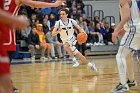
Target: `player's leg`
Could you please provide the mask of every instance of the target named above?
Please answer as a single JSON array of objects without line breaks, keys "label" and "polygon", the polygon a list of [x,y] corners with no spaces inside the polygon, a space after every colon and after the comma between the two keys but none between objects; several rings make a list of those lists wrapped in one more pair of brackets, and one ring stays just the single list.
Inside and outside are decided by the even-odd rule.
[{"label": "player's leg", "polygon": [[119,75],[120,81],[119,85],[117,85],[113,92],[115,93],[116,92],[122,92],[130,90],[129,89],[129,88],[126,82],[126,62],[127,60],[126,59],[129,55],[131,52],[132,51],[128,48],[123,46],[120,46],[117,54],[116,57],[117,62],[118,66]]},{"label": "player's leg", "polygon": [[70,44],[66,42],[64,45],[64,47],[65,51],[69,54],[71,58],[74,58],[74,54],[70,47]]},{"label": "player's leg", "polygon": [[[12,58],[15,51],[8,51],[8,55],[10,60],[10,64],[11,64]],[[13,85],[13,92],[19,92],[19,90]],[[11,81],[12,82],[12,80]],[[12,83],[13,84],[13,83]]]},{"label": "player's leg", "polygon": [[134,62],[132,58],[132,54],[134,53],[130,53],[130,55],[129,53],[126,59],[127,71],[128,79],[127,83],[129,87],[135,86],[136,84],[136,82],[134,76]]},{"label": "player's leg", "polygon": [[85,56],[84,56],[76,49],[74,52],[77,57],[78,57],[81,62],[88,63],[87,65],[92,69],[92,70],[97,71],[97,69],[95,65],[95,63],[92,63],[87,60]]},{"label": "player's leg", "polygon": [[72,50],[71,46],[72,47],[72,45],[70,45],[67,41],[64,45],[64,50],[69,54],[73,61],[74,62],[73,67],[75,67],[79,66],[79,63],[76,59],[74,53],[75,49]]},{"label": "player's leg", "polygon": [[[7,74],[0,75],[0,81],[1,85],[0,83],[1,88],[0,93],[9,93],[13,93],[13,89],[11,81],[10,77],[11,78],[10,74],[9,73]],[[3,92],[1,92],[1,91],[2,91]]]},{"label": "player's leg", "polygon": [[9,59],[6,52],[5,52],[1,50],[0,51],[0,85],[1,89],[0,87],[0,93],[12,93],[12,86],[11,82],[10,69]]},{"label": "player's leg", "polygon": [[[127,83],[128,83],[129,87],[136,86],[137,85],[135,80],[134,77],[134,60],[132,56],[132,54],[128,56],[127,61],[127,65],[128,79],[129,79]],[[138,33],[137,32],[134,36],[134,37],[130,45],[131,49],[132,47],[134,51],[135,49],[135,52],[139,52],[138,51],[136,51],[140,49],[140,43],[139,42],[140,38],[140,34]]]},{"label": "player's leg", "polygon": [[31,54],[31,60],[35,60],[35,46],[30,44],[28,47]]}]

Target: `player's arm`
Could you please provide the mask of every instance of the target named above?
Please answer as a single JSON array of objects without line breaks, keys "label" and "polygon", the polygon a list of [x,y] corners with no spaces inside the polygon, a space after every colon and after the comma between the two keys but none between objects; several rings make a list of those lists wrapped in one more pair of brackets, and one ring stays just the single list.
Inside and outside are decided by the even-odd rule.
[{"label": "player's arm", "polygon": [[62,29],[59,28],[59,24],[60,26],[59,21],[57,21],[54,26],[53,30],[52,31],[52,36],[56,36],[57,34],[61,32]]},{"label": "player's arm", "polygon": [[61,29],[59,29],[55,27],[54,28],[52,31],[52,36],[56,36],[58,34],[63,30]]},{"label": "player's arm", "polygon": [[[0,9],[0,23],[2,23],[8,25],[12,24],[12,22],[16,20],[13,16],[10,16],[10,14],[6,12],[4,12],[4,11]],[[8,20],[5,20],[6,19]],[[12,21],[9,21],[10,20]]]},{"label": "player's arm", "polygon": [[23,4],[36,8],[42,8],[53,7],[57,7],[61,5],[63,1],[64,0],[58,0],[54,3],[50,3],[37,1],[27,0],[21,0],[22,4]]},{"label": "player's arm", "polygon": [[29,22],[26,20],[22,18],[18,17],[11,16],[11,14],[4,11],[0,9],[0,23],[8,25],[10,27],[14,27],[20,29],[24,28],[29,25]]},{"label": "player's arm", "polygon": [[122,29],[125,23],[129,20],[130,16],[130,2],[127,0],[120,0],[121,9],[122,13],[121,16],[121,20],[119,24],[117,26],[112,34],[112,42],[115,43],[117,42],[117,37],[120,32],[121,30],[122,32],[121,28]]},{"label": "player's arm", "polygon": [[120,3],[122,8],[121,9],[122,13],[121,18],[122,18],[120,22],[115,29],[115,32],[118,33],[119,33],[119,30],[120,32],[126,22],[130,19],[130,4],[128,0],[121,0],[121,2]]},{"label": "player's arm", "polygon": [[58,33],[57,28],[55,26],[52,31],[52,36],[56,36]]},{"label": "player's arm", "polygon": [[84,33],[86,32],[79,26],[75,20],[72,20],[73,25],[77,28],[76,29],[80,30],[79,31],[79,33],[85,32]]}]

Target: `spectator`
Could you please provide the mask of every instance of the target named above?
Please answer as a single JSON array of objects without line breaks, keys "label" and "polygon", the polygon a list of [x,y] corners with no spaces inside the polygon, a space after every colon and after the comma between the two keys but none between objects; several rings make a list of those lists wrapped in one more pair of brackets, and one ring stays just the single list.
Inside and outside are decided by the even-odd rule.
[{"label": "spectator", "polygon": [[[28,35],[30,34],[31,30],[31,26],[30,25],[24,29],[21,30],[21,39],[26,41],[27,43]],[[24,20],[29,20],[26,15],[25,17],[26,19]]]},{"label": "spectator", "polygon": [[51,13],[50,16],[50,27],[51,29],[54,25],[56,20],[54,14]]},{"label": "spectator", "polygon": [[52,34],[50,30],[49,33],[48,31],[46,35],[47,39],[51,45],[51,55],[53,59],[56,58],[56,54],[55,56],[56,52],[55,50],[57,50],[57,51],[59,58],[62,58],[63,57],[62,52],[62,43],[61,43],[57,40],[57,36],[52,36]]},{"label": "spectator", "polygon": [[45,20],[43,20],[43,30],[45,35],[49,30],[50,30],[47,24],[48,24],[49,21]]},{"label": "spectator", "polygon": [[103,41],[103,37],[101,33],[100,34],[101,26],[100,28],[100,23],[96,23],[95,32],[96,35],[97,33],[98,37],[98,43],[95,42],[95,45],[104,45]]},{"label": "spectator", "polygon": [[32,14],[31,17],[30,21],[31,23],[31,27],[37,26],[36,25],[37,18],[36,14]]},{"label": "spectator", "polygon": [[98,35],[95,31],[95,24],[93,20],[90,24],[88,30],[89,28],[89,33],[88,37],[90,37],[88,39],[91,44],[96,42],[96,44],[99,40]]},{"label": "spectator", "polygon": [[100,18],[97,16],[95,16],[94,19],[95,25],[98,23],[100,23]]},{"label": "spectator", "polygon": [[41,55],[40,59],[45,59],[43,60],[47,59],[45,57],[45,48],[44,47],[40,45],[39,36],[38,36],[36,28],[33,28],[30,34],[29,34],[27,43],[30,44],[28,46],[29,50],[31,53],[31,59],[34,60],[35,60],[35,52],[36,48],[38,50],[40,50]]},{"label": "spectator", "polygon": [[67,7],[70,8],[72,7],[73,1],[74,0],[66,0]]},{"label": "spectator", "polygon": [[76,10],[81,10],[81,14],[85,14],[85,12],[83,8],[84,6],[82,8],[81,3],[77,3],[76,8],[78,9]]},{"label": "spectator", "polygon": [[104,23],[101,23],[100,33],[102,34],[104,43],[107,45],[108,45],[108,39],[107,41],[108,35],[108,33],[104,25]]},{"label": "spectator", "polygon": [[51,47],[49,43],[46,43],[46,37],[43,30],[43,25],[41,24],[37,24],[37,33],[39,37],[40,43],[40,45],[44,47],[45,49],[45,51],[47,51],[48,58],[51,59],[50,54],[51,51]]},{"label": "spectator", "polygon": [[113,33],[115,28],[115,23],[112,23],[110,29],[109,28],[109,33]]},{"label": "spectator", "polygon": [[21,30],[21,39],[27,41],[28,37],[28,35],[29,35],[31,31],[31,27],[29,26],[25,28],[26,29]]},{"label": "spectator", "polygon": [[83,0],[75,0],[75,3],[77,7],[79,3],[81,5],[79,5],[82,11],[84,9],[84,5]]},{"label": "spectator", "polygon": [[43,21],[44,22],[46,22],[48,27],[49,27],[49,31],[51,29],[50,24],[49,16],[47,15],[45,15]]},{"label": "spectator", "polygon": [[107,31],[108,33],[109,31],[109,26],[108,22],[105,22],[105,27]]}]

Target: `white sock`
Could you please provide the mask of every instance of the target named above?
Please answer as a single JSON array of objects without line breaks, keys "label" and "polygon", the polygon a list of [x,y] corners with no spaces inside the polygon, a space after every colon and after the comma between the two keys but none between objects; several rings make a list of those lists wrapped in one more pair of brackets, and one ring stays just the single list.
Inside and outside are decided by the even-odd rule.
[{"label": "white sock", "polygon": [[77,61],[76,60],[75,56],[74,58],[72,58],[73,61]]},{"label": "white sock", "polygon": [[120,79],[120,83],[124,85],[125,83],[126,85],[126,59],[125,59],[129,52],[129,49],[128,49],[124,47],[120,47],[118,52],[116,56],[116,58],[118,66],[119,75]]},{"label": "white sock", "polygon": [[90,61],[87,65],[90,67],[93,65]]},{"label": "white sock", "polygon": [[79,63],[76,59],[75,57],[71,59],[73,60],[73,61],[77,63]]}]

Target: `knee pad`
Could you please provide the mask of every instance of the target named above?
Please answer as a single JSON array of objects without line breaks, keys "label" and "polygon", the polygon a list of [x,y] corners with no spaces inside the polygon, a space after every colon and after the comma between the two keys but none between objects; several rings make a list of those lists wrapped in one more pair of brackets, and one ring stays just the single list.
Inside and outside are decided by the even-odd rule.
[{"label": "knee pad", "polygon": [[78,52],[78,51],[75,46],[72,46],[70,47],[74,54],[75,56]]}]

